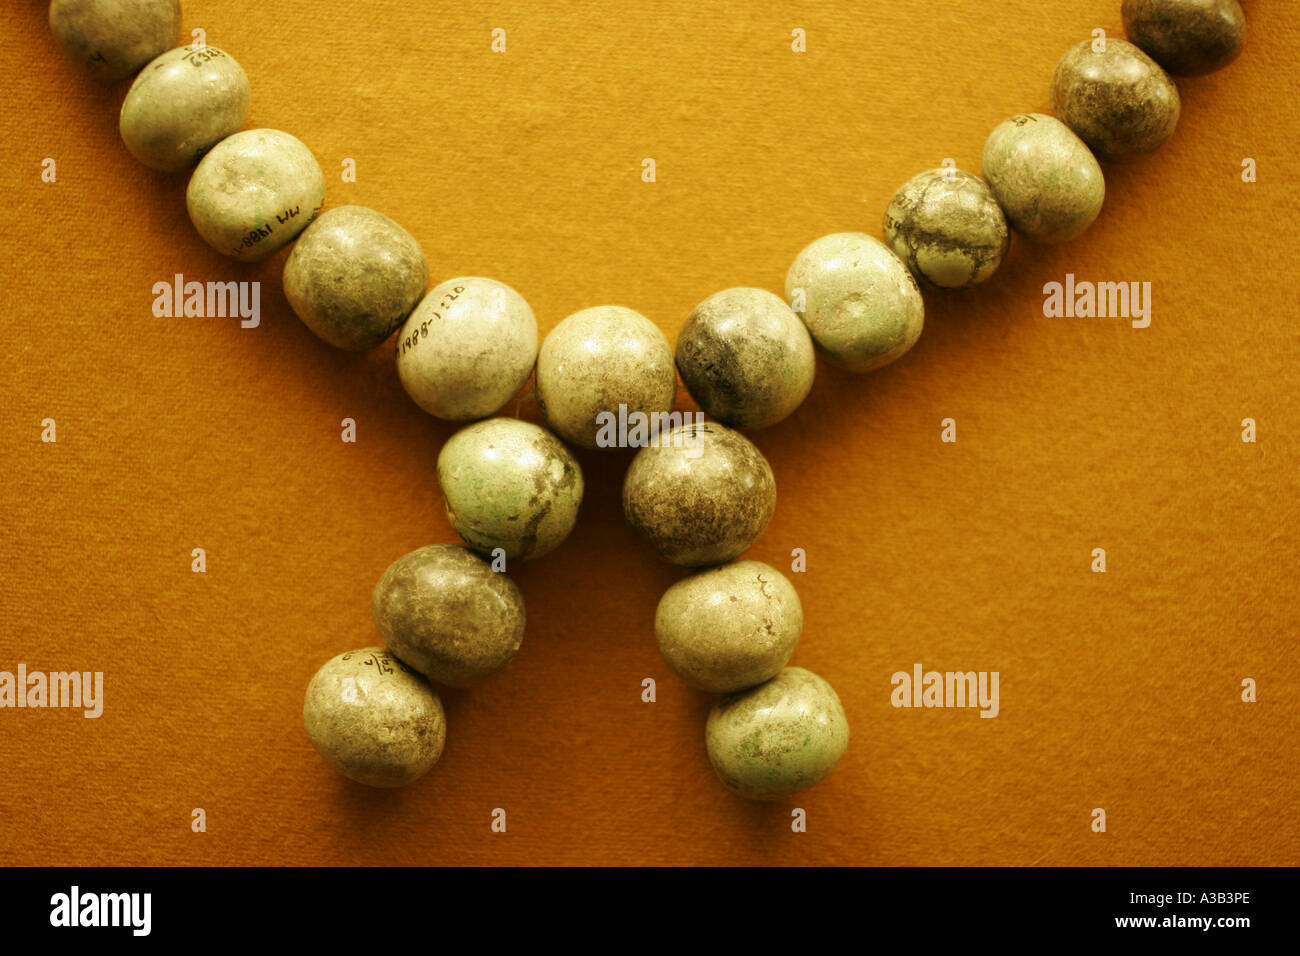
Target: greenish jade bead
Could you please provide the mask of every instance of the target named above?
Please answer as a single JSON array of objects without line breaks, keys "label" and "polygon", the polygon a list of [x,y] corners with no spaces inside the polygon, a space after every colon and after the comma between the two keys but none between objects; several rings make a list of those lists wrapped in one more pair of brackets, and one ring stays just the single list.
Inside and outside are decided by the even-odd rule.
[{"label": "greenish jade bead", "polygon": [[583,473],[577,461],[561,441],[540,426],[510,418],[492,418],[461,429],[445,443],[437,459],[437,474],[444,494],[448,521],[472,549],[492,558],[494,549],[501,549],[507,558],[533,559],[554,549],[568,536],[575,524],[584,491]]},{"label": "greenish jade bead", "polygon": [[728,789],[745,798],[765,801],[778,800],[808,789],[826,778],[844,755],[849,741],[849,726],[840,699],[830,684],[813,672],[797,667],[787,667],[767,683],[723,697],[712,709],[706,723],[706,751],[717,776]]},{"label": "greenish jade bead", "polygon": [[676,395],[677,381],[672,348],[658,326],[634,310],[618,306],[600,306],[576,312],[562,320],[545,338],[538,353],[536,375],[538,402],[549,427],[567,442],[587,448],[598,448],[602,426],[597,417],[606,412],[618,417],[622,405],[628,415],[646,416],[647,420],[672,411]]},{"label": "greenish jade bead", "polygon": [[273,129],[255,129],[236,133],[221,141],[204,156],[191,176],[186,195],[187,211],[200,236],[217,251],[243,261],[261,261],[289,243],[318,216],[324,201],[325,185],[322,170],[309,149],[293,135]]},{"label": "greenish jade bead", "polygon": [[431,415],[451,421],[469,421],[485,418],[501,410],[528,381],[537,359],[539,334],[535,315],[525,299],[512,287],[491,278],[469,276],[449,279],[428,292],[410,315],[396,340],[396,366],[403,387],[414,402]]},{"label": "greenish jade bead", "polygon": [[87,67],[96,78],[109,83],[126,78],[175,44],[181,26],[181,9],[179,0],[51,0],[48,16],[51,29],[70,57]]},{"label": "greenish jade bead", "polygon": [[749,549],[770,523],[776,506],[776,485],[771,467],[759,449],[741,433],[714,422],[699,422],[676,427],[637,452],[625,475],[622,496],[625,519],[668,561],[685,567],[703,567],[732,561]]},{"label": "greenish jade bead", "polygon": [[982,173],[1012,226],[1030,240],[1050,244],[1063,243],[1080,235],[1092,224],[1101,211],[1105,195],[1104,176],[1101,167],[1084,142],[1055,117],[1038,113],[1019,114],[1002,122],[990,134],[983,149]]},{"label": "greenish jade bead", "polygon": [[441,700],[426,680],[382,647],[368,647],[340,654],[323,665],[312,678],[304,695],[303,718],[306,734],[326,762],[353,781],[372,787],[391,788],[406,785],[427,773],[439,760],[445,743],[446,723]]},{"label": "greenish jade bead", "polygon": [[240,129],[250,114],[251,88],[246,74],[233,57],[218,48],[186,46],[166,52],[149,63],[132,84],[120,111],[119,132],[129,152],[145,165],[166,172],[177,172],[194,165],[213,145]]},{"label": "greenish jade bead", "polygon": [[1009,248],[1010,237],[1005,217],[985,182],[975,175],[955,168],[943,168],[922,172],[900,187],[888,203],[884,219],[884,239],[924,288],[966,289],[986,281],[996,272]]},{"label": "greenish jade bead", "polygon": [[877,369],[898,359],[916,343],[922,331],[925,307],[917,283],[902,261],[882,242],[864,233],[847,232],[828,235],[813,241],[798,254],[785,279],[786,297],[797,305],[802,290],[803,310],[796,309],[815,341],[832,363],[848,371],[860,373]]}]

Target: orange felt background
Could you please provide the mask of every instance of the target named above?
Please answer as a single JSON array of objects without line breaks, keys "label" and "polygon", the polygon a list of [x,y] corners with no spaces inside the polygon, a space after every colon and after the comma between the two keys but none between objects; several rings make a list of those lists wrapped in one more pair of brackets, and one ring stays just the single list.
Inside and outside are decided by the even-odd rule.
[{"label": "orange felt background", "polygon": [[[0,709],[0,863],[101,864],[1300,864],[1297,752],[1298,380],[1296,101],[1300,30],[1289,4],[1248,3],[1251,33],[1244,57],[1220,74],[1179,83],[1185,112],[1175,137],[1152,161],[1109,170],[1106,210],[1084,238],[1056,250],[1017,242],[998,276],[972,293],[928,297],[925,334],[901,362],[863,378],[820,366],[811,398],[789,421],[753,436],[777,473],[779,509],[751,555],[787,569],[792,548],[806,548],[804,638],[793,659],[834,683],[852,721],[851,749],[832,778],[789,804],[754,805],[728,795],[713,778],[702,745],[709,697],[686,690],[660,660],[651,629],[656,600],[679,571],[658,561],[621,520],[620,483],[630,453],[578,454],[589,483],[579,527],[558,552],[513,570],[528,600],[524,648],[504,676],[475,690],[445,693],[450,737],[439,767],[399,793],[352,786],[320,761],[301,731],[301,695],[314,669],[335,653],[376,642],[369,592],[388,562],[423,543],[455,541],[442,510],[433,461],[453,427],[422,414],[400,389],[389,346],[358,357],[325,347],[294,318],[278,287],[284,257],[241,266],[205,247],[184,214],[184,178],[148,172],[120,147],[115,119],[126,85],[105,92],[65,59],[46,27],[44,2],[21,0],[0,10],[4,103],[0,459],[0,669],[104,671],[105,715]],[[328,176],[327,204],[364,203],[395,217],[423,243],[434,280],[475,273],[508,281],[532,303],[544,333],[571,311],[606,302],[634,307],[674,334],[697,301],[728,285],[782,286],[801,246],[828,231],[879,231],[886,200],[905,179],[950,157],[974,172],[987,131],[1013,112],[1043,110],[1056,57],[1099,25],[1120,36],[1119,0],[917,0],[855,5],[781,2],[610,4],[190,0],[183,22],[238,58],[254,84],[252,125],[286,128],[311,146]],[[999,671],[1002,714],[891,708],[890,675],[919,661],[930,669]],[[179,272],[194,280],[263,279],[262,323],[153,317],[151,286]],[[1153,324],[1042,317],[1042,286],[1070,272],[1088,280],[1153,282]],[[790,807],[807,809],[808,833],[790,832]],[[1258,184],[1240,181],[1242,157],[1258,160]],[[1089,571],[1093,547],[1107,549],[1108,573]],[[490,52],[491,28],[507,29],[507,53]],[[1258,681],[1258,704],[1239,701],[1244,677]],[[1092,808],[1107,809],[1108,833],[1090,832]],[[40,182],[42,158],[56,158],[58,183]],[[640,701],[642,678],[658,679],[657,703]],[[340,442],[342,418],[357,420],[358,443]],[[507,809],[508,833],[490,832],[492,809]],[[190,572],[193,547],[207,549],[207,573]],[[1244,417],[1258,421],[1258,443],[1239,440]],[[807,30],[808,53],[790,52],[794,27]],[[340,182],[342,158],[357,160],[357,182]],[[957,444],[938,440],[946,417],[958,422]],[[190,832],[193,807],[207,811],[207,833]],[[57,420],[57,444],[40,442],[45,417]],[[656,159],[658,182],[641,182],[643,158]]]}]

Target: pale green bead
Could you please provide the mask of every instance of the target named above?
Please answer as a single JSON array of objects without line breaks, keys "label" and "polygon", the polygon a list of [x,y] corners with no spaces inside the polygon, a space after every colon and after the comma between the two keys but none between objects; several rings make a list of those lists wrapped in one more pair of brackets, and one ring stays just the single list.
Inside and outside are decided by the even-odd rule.
[{"label": "pale green bead", "polygon": [[180,29],[181,9],[179,0],[51,0],[48,13],[51,28],[68,55],[88,68],[93,75],[106,83],[126,78],[174,45]]},{"label": "pale green bead", "polygon": [[797,305],[802,290],[803,310],[796,309],[814,339],[834,364],[851,372],[865,372],[884,366],[906,353],[920,337],[924,318],[924,303],[917,283],[901,260],[887,246],[865,233],[835,233],[813,241],[799,253],[786,276],[786,298]]},{"label": "pale green bead", "polygon": [[884,220],[885,241],[911,271],[920,284],[934,288],[963,289],[980,284],[993,276],[1009,249],[1009,232],[1004,214],[983,180],[967,172],[955,168],[930,170],[917,175],[900,187],[888,204]]},{"label": "pale green bead", "polygon": [[849,738],[848,722],[840,700],[830,684],[816,674],[799,667],[787,667],[765,684],[724,697],[709,713],[706,729],[706,747],[710,761],[723,785],[743,797],[758,800],[777,800],[810,788],[830,774],[847,749]]},{"label": "pale green bead", "polygon": [[1085,143],[1063,123],[1047,114],[1032,113],[1013,116],[994,128],[983,149],[982,173],[1012,226],[1032,240],[1048,243],[1062,243],[1079,235],[1089,227],[1101,211],[1105,194],[1104,176],[1100,165]]},{"label": "pale green bead", "polygon": [[538,352],[539,337],[536,317],[525,299],[509,285],[485,277],[459,277],[442,282],[424,296],[399,332],[396,348],[398,377],[409,396],[428,413],[454,422],[484,418],[502,409],[521,389],[532,373]]},{"label": "pale green bead", "polygon": [[655,632],[660,651],[673,671],[692,688],[715,693],[728,693],[755,686],[777,675],[791,657],[802,633],[803,613],[800,598],[788,578],[766,563],[744,559],[692,574],[669,587],[660,600],[655,615]]},{"label": "pale green bead", "polygon": [[217,251],[244,261],[262,260],[287,244],[315,219],[323,205],[325,189],[324,176],[311,151],[293,135],[273,129],[256,129],[232,134],[212,148],[199,163],[190,180],[186,197],[188,213],[199,234]]},{"label": "pale green bead", "polygon": [[173,172],[189,168],[217,142],[237,131],[248,118],[252,91],[247,76],[233,57],[216,47],[206,46],[198,49],[188,46],[168,51],[149,63],[137,77],[124,100],[119,119],[120,134],[129,152],[144,164],[158,170]]},{"label": "pale green bead", "polygon": [[368,786],[390,788],[405,785],[427,773],[437,763],[445,744],[446,722],[441,700],[426,680],[383,648],[375,646],[347,652],[328,661],[313,675],[304,697],[303,718],[307,736],[325,760],[348,778]]},{"label": "pale green bead", "polygon": [[672,348],[657,325],[633,310],[617,306],[599,306],[575,313],[562,320],[546,337],[539,350],[536,377],[539,404],[549,426],[565,440],[587,448],[598,448],[597,436],[603,424],[596,417],[605,412],[617,418],[623,405],[625,413],[649,416],[673,411],[677,384]]},{"label": "pale green bead", "polygon": [[568,535],[575,525],[584,490],[583,476],[579,464],[560,440],[537,425],[510,418],[494,418],[466,427],[455,434],[444,444],[436,463],[450,523],[471,548],[489,557],[499,547],[508,558],[534,558],[556,548]]}]

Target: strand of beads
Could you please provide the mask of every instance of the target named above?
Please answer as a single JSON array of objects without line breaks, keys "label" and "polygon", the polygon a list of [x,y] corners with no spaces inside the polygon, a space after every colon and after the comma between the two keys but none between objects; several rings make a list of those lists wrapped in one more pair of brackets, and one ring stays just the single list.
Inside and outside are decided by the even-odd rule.
[{"label": "strand of beads", "polygon": [[[766,290],[734,287],[710,296],[687,317],[674,351],[654,324],[629,308],[607,306],[581,311],[558,323],[538,349],[538,326],[526,300],[504,283],[481,277],[454,277],[429,290],[426,258],[411,235],[378,211],[349,205],[322,214],[325,178],[310,151],[289,133],[264,129],[239,132],[249,114],[250,84],[233,56],[198,44],[171,50],[180,26],[179,0],[51,0],[49,24],[70,54],[108,82],[139,73],[123,104],[119,129],[129,151],[148,166],[178,173],[197,162],[186,193],[189,215],[200,235],[221,254],[259,260],[297,239],[283,270],[286,299],[308,328],[332,346],[359,351],[380,345],[396,331],[397,372],[411,399],[431,415],[472,424],[453,435],[439,454],[437,468],[450,523],[469,546],[428,545],[393,561],[372,591],[372,612],[384,644],[338,655],[311,678],[304,702],[304,727],[323,757],[348,777],[371,786],[397,786],[419,778],[439,760],[447,731],[433,684],[469,688],[502,671],[520,648],[525,624],[523,595],[505,572],[506,560],[535,558],[560,545],[575,524],[584,489],[582,470],[562,441],[600,448],[603,419],[621,412],[672,421],[677,374],[712,422],[678,424],[636,453],[622,485],[625,517],[664,559],[695,571],[663,594],[654,619],[657,642],[669,667],[693,689],[725,695],[709,714],[704,741],[721,783],[747,798],[775,799],[805,790],[829,774],[848,747],[848,721],[830,684],[803,668],[787,666],[803,633],[803,608],[791,581],[770,565],[742,558],[772,520],[776,496],[774,475],[762,452],[738,430],[770,426],[792,414],[813,387],[815,345],[829,361],[852,372],[867,372],[901,358],[922,334],[925,290],[970,288],[990,279],[1006,256],[1013,230],[1034,242],[1060,243],[1078,236],[1098,217],[1106,193],[1101,162],[1128,161],[1152,154],[1174,133],[1181,104],[1170,76],[1207,73],[1229,64],[1243,49],[1246,21],[1237,0],[1123,0],[1122,16],[1130,40],[1085,40],[1062,56],[1051,82],[1052,115],[1021,113],[995,127],[983,148],[983,178],[954,168],[922,172],[899,188],[884,212],[884,242],[857,232],[829,234],[800,250],[785,279],[786,302]],[[497,414],[534,375],[539,407],[550,430]]]}]

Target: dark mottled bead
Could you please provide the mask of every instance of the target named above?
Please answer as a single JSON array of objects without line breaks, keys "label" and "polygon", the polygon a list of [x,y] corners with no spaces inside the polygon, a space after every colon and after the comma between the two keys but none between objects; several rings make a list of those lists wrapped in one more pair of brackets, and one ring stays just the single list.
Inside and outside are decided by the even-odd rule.
[{"label": "dark mottled bead", "polygon": [[301,234],[286,263],[282,281],[287,300],[304,324],[322,340],[339,348],[357,351],[379,346],[401,325],[419,301],[428,283],[428,265],[418,242],[401,226],[377,211],[362,206],[343,206],[325,212]]},{"label": "dark mottled bead", "polygon": [[675,352],[676,366],[688,391],[706,413],[731,427],[756,429],[770,426],[786,418],[800,405],[810,391],[815,371],[815,356],[812,338],[802,321],[780,297],[764,289],[740,287],[724,290],[708,297],[693,310],[679,332]]},{"label": "dark mottled bead", "polygon": [[441,544],[422,547],[392,562],[376,584],[372,597],[373,618],[386,646],[404,662],[435,682],[457,688],[474,686],[502,671],[520,648],[525,626],[524,600],[518,586],[503,572],[494,571],[489,563],[461,546]]},{"label": "dark mottled bead", "polygon": [[680,566],[699,567],[724,563],[742,555],[767,527],[775,510],[776,486],[769,463],[755,445],[738,432],[714,422],[683,425],[657,438],[657,443],[640,450],[626,473],[623,489],[623,508],[628,522],[649,540],[662,557]]},{"label": "dark mottled bead", "polygon": [[1139,47],[1171,74],[1183,76],[1202,75],[1219,70],[1234,61],[1241,53],[1245,43],[1246,27],[1245,15],[1238,0],[1124,0],[1122,11],[1126,34]]},{"label": "dark mottled bead", "polygon": [[1106,38],[1103,51],[1094,50],[1094,40],[1084,40],[1067,51],[1058,64],[1051,85],[1053,112],[1081,138],[1101,162],[1113,162],[1135,160],[1153,153],[1172,136],[1180,115],[1180,100],[1177,87],[1159,65],[1136,46],[1122,39]]}]

